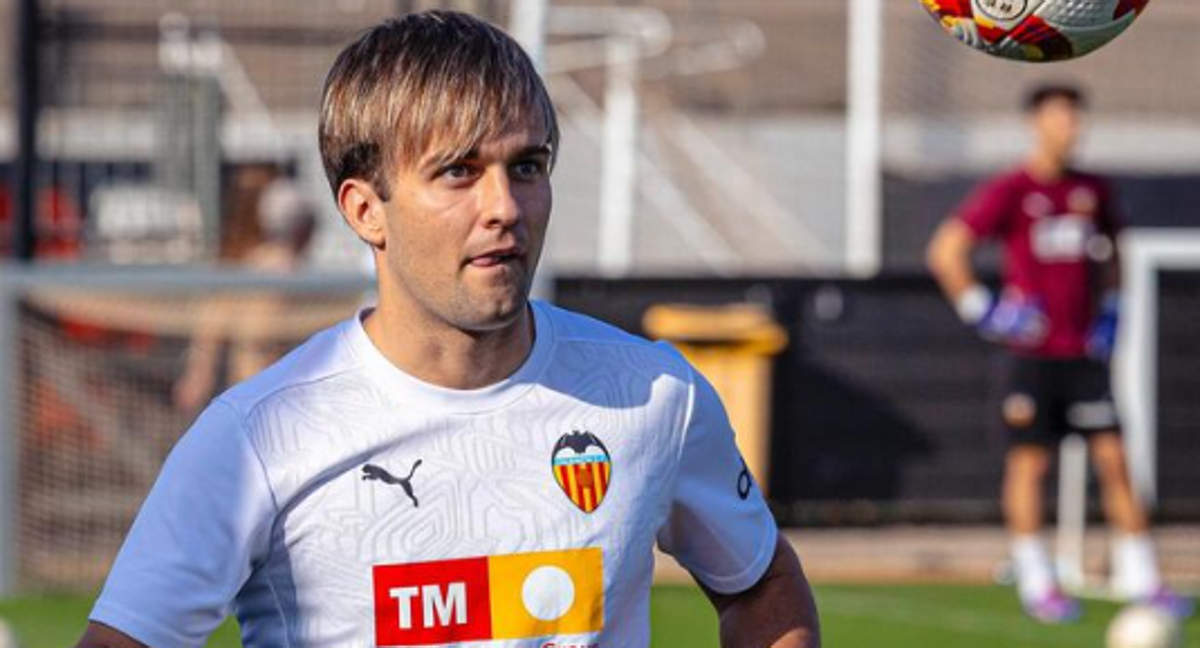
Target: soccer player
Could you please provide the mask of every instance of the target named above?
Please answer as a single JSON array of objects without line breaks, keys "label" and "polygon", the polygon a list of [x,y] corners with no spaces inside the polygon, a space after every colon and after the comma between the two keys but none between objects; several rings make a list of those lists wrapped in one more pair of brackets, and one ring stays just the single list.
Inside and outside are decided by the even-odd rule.
[{"label": "soccer player", "polygon": [[726,646],[819,646],[814,602],[798,559],[780,535],[738,453],[717,393],[676,351],[527,297],[552,210],[549,175],[560,143],[554,108],[528,57],[509,36],[479,20],[460,13],[430,12],[387,21],[368,30],[338,56],[325,85],[318,135],[328,177],[345,222],[375,253],[379,304],[314,337],[272,367],[215,399],[173,450],[115,562],[80,646],[200,646],[231,610],[237,614],[246,646],[646,646],[649,641],[649,596],[656,543],[690,570],[717,608]]},{"label": "soccer player", "polygon": [[[1116,235],[1121,224],[1111,186],[1101,178],[1077,171],[1071,164],[1081,128],[1084,99],[1078,88],[1062,85],[1038,87],[1027,96],[1026,107],[1035,142],[1024,164],[981,185],[937,230],[928,248],[928,265],[961,318],[988,339],[1007,346],[1001,417],[1009,435],[1002,498],[1022,605],[1031,616],[1050,623],[1070,621],[1079,615],[1079,603],[1061,593],[1042,538],[1043,485],[1056,444],[1069,432],[1085,436],[1099,480],[1104,511],[1115,532],[1112,548],[1113,586],[1128,599],[1149,602],[1184,617],[1192,605],[1162,585],[1148,528],[1147,514],[1131,487],[1110,386],[1108,362],[1115,339],[1119,281]],[[998,297],[977,281],[971,267],[971,255],[980,242],[998,240],[1004,252],[1003,288]]]}]

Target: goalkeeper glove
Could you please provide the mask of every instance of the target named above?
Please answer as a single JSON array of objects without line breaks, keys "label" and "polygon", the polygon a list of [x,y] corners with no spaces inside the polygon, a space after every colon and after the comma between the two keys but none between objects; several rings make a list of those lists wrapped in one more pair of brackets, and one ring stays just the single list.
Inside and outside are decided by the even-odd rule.
[{"label": "goalkeeper glove", "polygon": [[956,301],[956,309],[964,322],[975,327],[985,340],[1030,348],[1039,344],[1046,338],[1049,323],[1044,311],[1036,301],[1025,297],[1016,291],[1006,290],[998,300],[986,287],[976,285],[967,289]]},{"label": "goalkeeper glove", "polygon": [[1109,360],[1115,347],[1119,314],[1119,294],[1115,292],[1109,292],[1103,299],[1100,310],[1089,331],[1086,340],[1086,351],[1090,358],[1100,361],[1105,361]]}]

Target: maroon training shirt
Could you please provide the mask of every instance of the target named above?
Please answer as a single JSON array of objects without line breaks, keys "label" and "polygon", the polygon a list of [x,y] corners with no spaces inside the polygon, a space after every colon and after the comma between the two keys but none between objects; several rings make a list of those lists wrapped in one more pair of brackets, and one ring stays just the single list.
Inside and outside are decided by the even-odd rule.
[{"label": "maroon training shirt", "polygon": [[1004,173],[981,185],[955,212],[980,240],[994,238],[1002,243],[1004,251],[1004,285],[1040,302],[1050,320],[1047,338],[1037,347],[1013,349],[1024,354],[1048,358],[1071,358],[1085,356],[1085,340],[1095,314],[1098,275],[1094,258],[1105,246],[1104,237],[1112,244],[1121,221],[1110,184],[1097,176],[1071,171],[1059,180],[1046,184],[1039,183],[1023,168]]}]

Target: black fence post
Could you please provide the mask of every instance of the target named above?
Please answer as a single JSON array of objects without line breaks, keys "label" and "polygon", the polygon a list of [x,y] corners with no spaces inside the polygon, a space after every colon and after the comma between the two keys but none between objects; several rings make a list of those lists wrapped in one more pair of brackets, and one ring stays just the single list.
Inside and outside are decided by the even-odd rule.
[{"label": "black fence post", "polygon": [[40,50],[41,28],[39,0],[19,0],[17,21],[16,48],[14,61],[17,84],[17,116],[18,146],[13,175],[12,246],[14,259],[30,262],[34,257],[36,238],[36,199],[37,127],[40,108]]}]

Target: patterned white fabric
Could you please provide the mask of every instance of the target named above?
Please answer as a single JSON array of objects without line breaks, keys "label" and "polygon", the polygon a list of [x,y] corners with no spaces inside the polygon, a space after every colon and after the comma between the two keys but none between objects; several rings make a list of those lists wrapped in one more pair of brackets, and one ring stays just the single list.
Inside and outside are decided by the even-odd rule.
[{"label": "patterned white fabric", "polygon": [[[204,412],[174,450],[132,528],[91,617],[152,646],[200,646],[228,613],[236,611],[247,647],[445,645],[436,633],[483,625],[490,609],[490,630],[461,645],[634,647],[648,645],[652,550],[656,542],[713,590],[728,593],[746,590],[762,576],[774,553],[776,527],[757,488],[752,488],[719,399],[710,385],[673,350],[544,303],[533,303],[537,335],[531,354],[515,374],[501,383],[473,391],[449,390],[422,382],[394,367],[372,344],[357,317],[316,335],[268,370],[222,395]],[[394,587],[380,581],[391,567],[478,557],[489,567],[491,601],[475,602],[469,585]],[[587,460],[608,457],[599,505],[588,513],[557,480],[554,459],[571,433],[587,436]],[[513,565],[529,564],[531,552],[561,552],[566,568],[546,567],[512,583]],[[599,577],[569,571],[579,556],[600,556]],[[533,621],[515,618],[504,592],[515,592]],[[601,611],[585,615],[584,602]]]}]

